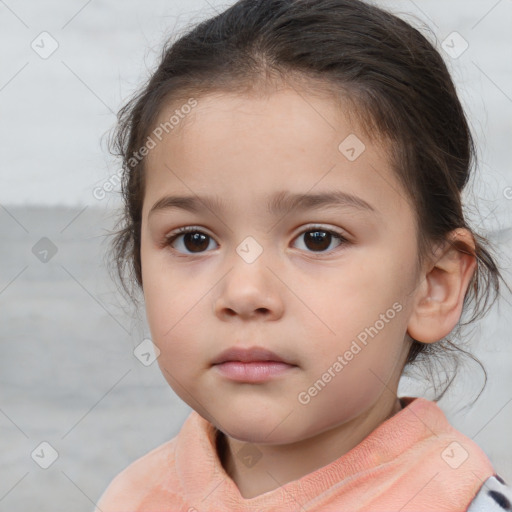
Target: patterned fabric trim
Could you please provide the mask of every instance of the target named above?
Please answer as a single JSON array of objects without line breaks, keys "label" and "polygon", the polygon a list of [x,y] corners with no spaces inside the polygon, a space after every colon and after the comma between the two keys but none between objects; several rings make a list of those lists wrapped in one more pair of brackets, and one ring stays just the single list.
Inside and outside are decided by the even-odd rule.
[{"label": "patterned fabric trim", "polygon": [[467,512],[497,512],[512,511],[512,487],[506,484],[504,480],[499,475],[495,475],[488,478],[482,485],[467,509]]}]

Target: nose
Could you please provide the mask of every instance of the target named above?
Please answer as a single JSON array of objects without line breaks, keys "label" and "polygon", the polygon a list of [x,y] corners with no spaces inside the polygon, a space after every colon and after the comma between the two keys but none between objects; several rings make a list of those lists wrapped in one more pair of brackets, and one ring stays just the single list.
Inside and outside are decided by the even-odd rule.
[{"label": "nose", "polygon": [[269,321],[281,318],[284,310],[282,295],[280,291],[282,284],[274,275],[261,258],[252,263],[247,263],[240,258],[218,285],[217,292],[214,301],[214,314],[223,321],[238,317],[243,320],[258,319]]}]

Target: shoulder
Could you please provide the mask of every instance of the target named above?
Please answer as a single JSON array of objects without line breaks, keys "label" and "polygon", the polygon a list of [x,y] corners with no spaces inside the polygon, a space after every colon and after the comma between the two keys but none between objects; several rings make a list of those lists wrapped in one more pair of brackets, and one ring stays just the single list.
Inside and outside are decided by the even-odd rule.
[{"label": "shoulder", "polygon": [[115,477],[102,495],[96,506],[96,511],[107,512],[126,510],[144,510],[146,506],[154,506],[165,501],[169,504],[169,500],[176,501],[180,495],[179,486],[175,476],[175,448],[178,436],[162,444],[133,462]]},{"label": "shoulder", "polygon": [[499,475],[493,475],[484,481],[482,485],[468,507],[466,512],[497,512],[512,511],[512,487],[507,484]]}]

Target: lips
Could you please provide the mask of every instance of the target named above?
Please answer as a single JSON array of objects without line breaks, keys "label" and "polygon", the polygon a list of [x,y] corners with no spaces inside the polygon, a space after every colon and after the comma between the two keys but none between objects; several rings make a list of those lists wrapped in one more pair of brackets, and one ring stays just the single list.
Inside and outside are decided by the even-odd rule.
[{"label": "lips", "polygon": [[212,363],[212,370],[218,373],[221,377],[230,381],[242,384],[262,384],[276,379],[285,378],[291,372],[296,371],[298,366],[273,352],[262,347],[240,348],[242,347],[231,347],[218,355]]},{"label": "lips", "polygon": [[256,362],[269,361],[287,363],[285,364],[294,365],[290,361],[286,360],[275,353],[262,347],[252,347],[248,348],[232,347],[220,353],[213,361],[211,365],[221,364],[227,362],[237,361],[240,362]]}]

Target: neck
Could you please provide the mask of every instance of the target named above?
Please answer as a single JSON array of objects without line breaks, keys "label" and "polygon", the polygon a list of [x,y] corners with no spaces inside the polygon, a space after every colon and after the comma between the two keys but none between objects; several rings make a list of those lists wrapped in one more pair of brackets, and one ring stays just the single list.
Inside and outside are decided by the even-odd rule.
[{"label": "neck", "polygon": [[298,479],[334,461],[346,453],[358,444],[383,422],[401,410],[402,406],[398,398],[392,399],[383,404],[380,402],[361,415],[345,423],[310,438],[286,445],[258,445],[258,450],[263,454],[256,465],[248,467],[234,455],[241,449],[245,442],[231,438],[218,431],[217,436],[217,451],[222,465],[227,473],[236,484],[243,498],[252,498]]}]

